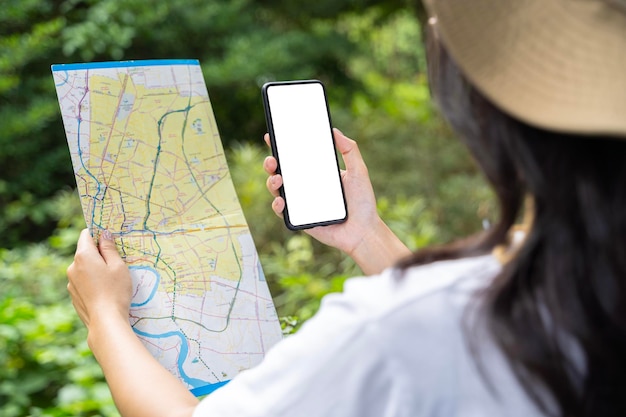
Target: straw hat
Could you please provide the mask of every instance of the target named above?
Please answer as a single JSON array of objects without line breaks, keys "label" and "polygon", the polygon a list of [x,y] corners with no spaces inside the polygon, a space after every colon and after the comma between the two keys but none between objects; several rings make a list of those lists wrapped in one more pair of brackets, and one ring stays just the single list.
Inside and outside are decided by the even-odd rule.
[{"label": "straw hat", "polygon": [[425,0],[438,34],[446,48],[468,79],[488,98],[506,112],[525,122],[545,129],[582,134],[602,134],[626,137],[626,0]]}]

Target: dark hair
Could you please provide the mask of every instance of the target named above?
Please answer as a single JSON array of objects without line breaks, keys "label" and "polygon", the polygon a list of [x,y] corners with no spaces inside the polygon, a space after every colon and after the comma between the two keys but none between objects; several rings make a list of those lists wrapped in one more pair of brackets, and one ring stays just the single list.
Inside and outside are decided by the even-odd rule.
[{"label": "dark hair", "polygon": [[480,299],[491,333],[509,361],[519,381],[534,401],[547,413],[546,389],[559,407],[558,416],[614,416],[626,414],[626,138],[588,137],[548,131],[528,125],[504,113],[478,92],[465,78],[442,46],[435,40],[429,40],[428,49],[431,87],[444,115],[469,148],[494,190],[500,205],[500,220],[488,230],[470,238],[439,248],[420,250],[399,265],[404,268],[441,259],[451,259],[488,253],[497,245],[506,242],[508,231],[519,216],[526,194],[534,199],[534,221],[517,255],[503,269]]}]

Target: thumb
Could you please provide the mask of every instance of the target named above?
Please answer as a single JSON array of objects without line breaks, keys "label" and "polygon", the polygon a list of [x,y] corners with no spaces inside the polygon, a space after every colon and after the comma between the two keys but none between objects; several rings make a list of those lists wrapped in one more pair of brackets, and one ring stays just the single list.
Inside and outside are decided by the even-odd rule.
[{"label": "thumb", "polygon": [[347,137],[338,129],[334,128],[334,133],[335,143],[345,163],[346,170],[351,171],[357,171],[367,173],[367,169],[357,144],[355,141]]},{"label": "thumb", "polygon": [[112,235],[110,231],[105,230],[101,233],[98,245],[98,249],[106,264],[109,265],[117,263],[124,262],[119,254]]}]

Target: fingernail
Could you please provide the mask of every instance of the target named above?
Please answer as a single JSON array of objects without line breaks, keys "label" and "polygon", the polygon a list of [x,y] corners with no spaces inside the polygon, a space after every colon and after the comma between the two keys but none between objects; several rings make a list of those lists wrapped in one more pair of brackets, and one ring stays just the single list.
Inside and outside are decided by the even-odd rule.
[{"label": "fingernail", "polygon": [[113,237],[110,231],[108,230],[104,230],[101,235],[104,240],[106,240],[113,241]]}]

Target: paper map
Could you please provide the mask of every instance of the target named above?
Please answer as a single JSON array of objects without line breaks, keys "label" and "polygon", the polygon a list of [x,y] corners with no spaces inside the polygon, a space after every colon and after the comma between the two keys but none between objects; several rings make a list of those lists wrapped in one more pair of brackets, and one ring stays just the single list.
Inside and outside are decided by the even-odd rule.
[{"label": "paper map", "polygon": [[238,373],[259,363],[268,349],[282,338],[276,313],[251,236],[232,182],[200,66],[196,60],[158,60],[55,65],[52,69],[81,202],[87,225],[96,238],[102,230],[110,230],[131,271],[134,291],[129,323],[154,356],[196,395],[204,395],[224,384]]}]

